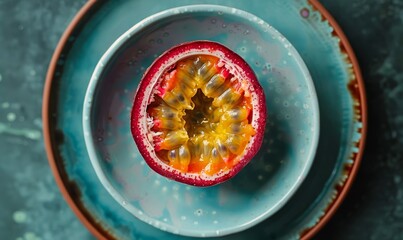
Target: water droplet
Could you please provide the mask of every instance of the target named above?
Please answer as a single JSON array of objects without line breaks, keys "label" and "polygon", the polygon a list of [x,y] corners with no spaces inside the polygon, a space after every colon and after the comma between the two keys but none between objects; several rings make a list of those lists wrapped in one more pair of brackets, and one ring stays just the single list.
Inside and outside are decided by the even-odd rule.
[{"label": "water droplet", "polygon": [[272,68],[271,64],[267,63],[264,65],[264,69],[265,68],[270,71],[272,70]]},{"label": "water droplet", "polygon": [[122,203],[123,206],[126,206],[127,204],[126,200],[125,202],[124,200]]},{"label": "water droplet", "polygon": [[222,11],[218,11],[218,15],[223,15],[223,12]]},{"label": "water droplet", "polygon": [[245,30],[243,34],[246,35],[248,35],[250,31],[249,30]]},{"label": "water droplet", "polygon": [[186,216],[181,216],[181,220],[186,220]]},{"label": "water droplet", "polygon": [[220,231],[218,230],[216,230],[216,235],[220,235]]},{"label": "water droplet", "polygon": [[103,138],[102,137],[98,137],[97,140],[98,142],[102,142],[103,140]]},{"label": "water droplet", "polygon": [[304,18],[308,18],[310,14],[309,10],[306,8],[304,8],[300,10],[300,15]]},{"label": "water droplet", "polygon": [[216,19],[211,19],[211,23],[214,24],[216,23]]},{"label": "water droplet", "polygon": [[203,210],[201,209],[197,209],[194,213],[196,216],[200,216],[203,215]]},{"label": "water droplet", "polygon": [[194,223],[193,221],[194,225],[198,225],[198,221],[194,221]]},{"label": "water droplet", "polygon": [[222,24],[222,28],[226,28],[228,26],[226,24]]},{"label": "water droplet", "polygon": [[218,224],[218,221],[216,220],[213,221],[214,224]]}]

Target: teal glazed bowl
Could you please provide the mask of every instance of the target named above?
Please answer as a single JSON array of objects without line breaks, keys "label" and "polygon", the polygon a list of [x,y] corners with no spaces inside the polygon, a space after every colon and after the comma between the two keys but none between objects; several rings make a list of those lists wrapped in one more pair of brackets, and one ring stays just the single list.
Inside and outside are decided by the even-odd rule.
[{"label": "teal glazed bowl", "polygon": [[[166,10],[146,18],[131,28],[116,40],[99,61],[93,73],[85,96],[82,116],[85,143],[91,163],[101,183],[113,198],[125,209],[135,217],[161,230],[181,235],[197,237],[221,236],[242,231],[255,225],[277,212],[293,195],[305,178],[313,162],[319,138],[319,113],[317,97],[310,75],[302,59],[294,48],[279,32],[259,18],[249,13],[233,8],[214,5],[193,5]],[[268,117],[263,145],[252,161],[237,175],[228,181],[212,187],[204,188],[193,187],[166,179],[150,169],[141,156],[133,140],[130,129],[130,114],[136,89],[145,71],[159,55],[172,47],[182,43],[197,40],[206,40],[218,42],[240,55],[252,68],[265,92]]]}]

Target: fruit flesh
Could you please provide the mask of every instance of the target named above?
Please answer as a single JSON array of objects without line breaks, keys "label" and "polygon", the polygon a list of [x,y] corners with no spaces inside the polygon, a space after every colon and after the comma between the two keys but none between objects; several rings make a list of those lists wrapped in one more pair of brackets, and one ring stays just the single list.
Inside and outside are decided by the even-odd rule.
[{"label": "fruit flesh", "polygon": [[224,63],[217,57],[209,55],[193,55],[180,60],[166,70],[160,77],[153,95],[153,100],[147,108],[149,129],[153,132],[153,142],[158,158],[167,164],[183,172],[213,175],[221,171],[225,171],[232,168],[238,161],[250,139],[256,133],[251,124],[252,105],[249,91],[242,80],[231,74]]}]

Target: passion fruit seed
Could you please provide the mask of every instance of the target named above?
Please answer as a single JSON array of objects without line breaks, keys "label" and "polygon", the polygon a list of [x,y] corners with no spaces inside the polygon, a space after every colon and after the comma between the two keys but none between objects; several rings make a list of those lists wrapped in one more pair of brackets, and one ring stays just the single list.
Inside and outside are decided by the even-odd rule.
[{"label": "passion fruit seed", "polygon": [[196,186],[211,186],[225,181],[236,175],[255,155],[263,142],[264,130],[266,122],[266,106],[264,92],[250,66],[238,55],[219,43],[208,41],[196,41],[181,44],[170,49],[157,58],[144,74],[134,98],[131,116],[131,129],[133,137],[140,152],[148,166],[161,175],[176,181]]},{"label": "passion fruit seed", "polygon": [[222,171],[231,169],[239,160],[238,156],[243,153],[252,136],[256,133],[251,124],[252,101],[248,92],[242,86],[244,79],[239,79],[228,70],[218,57],[207,55],[193,55],[180,60],[168,68],[160,77],[158,87],[154,93],[153,100],[147,108],[146,112],[153,121],[148,121],[149,128],[152,132],[154,146],[158,157],[167,164],[183,172],[206,174],[210,176]]}]

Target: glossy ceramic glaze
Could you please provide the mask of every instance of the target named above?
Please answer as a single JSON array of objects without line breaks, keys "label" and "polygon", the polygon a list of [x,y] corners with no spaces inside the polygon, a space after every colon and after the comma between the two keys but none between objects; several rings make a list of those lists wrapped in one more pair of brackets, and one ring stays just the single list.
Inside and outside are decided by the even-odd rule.
[{"label": "glossy ceramic glaze", "polygon": [[[298,190],[283,208],[259,224],[247,230],[222,238],[227,239],[286,239],[309,238],[329,219],[347,192],[357,170],[362,153],[366,126],[366,114],[364,90],[358,66],[353,53],[346,39],[329,14],[315,1],[308,2],[303,0],[291,1],[274,0],[270,1],[251,0],[247,1],[232,1],[220,0],[213,3],[239,8],[252,13],[268,22],[282,33],[298,50],[311,73],[319,101],[321,129],[317,153],[310,172]],[[89,2],[78,15],[64,35],[56,51],[49,70],[45,88],[43,114],[45,139],[50,163],[60,188],[73,210],[94,235],[102,239],[183,239],[187,238],[159,230],[137,219],[114,200],[98,179],[91,165],[85,145],[82,124],[82,116],[84,96],[93,71],[100,58],[114,41],[128,29],[146,17],[165,9],[190,4],[188,0],[181,0],[158,2],[139,0],[129,1]],[[206,0],[199,3],[212,3]]]},{"label": "glossy ceramic glaze", "polygon": [[[282,207],[305,179],[314,157],[319,137],[319,113],[316,95],[311,78],[305,65],[296,50],[281,34],[262,20],[253,15],[238,9],[214,5],[195,5],[170,9],[148,17],[131,28],[116,40],[101,58],[92,75],[84,101],[83,120],[84,136],[90,159],[97,175],[102,183],[115,200],[137,218],[162,230],[182,235],[202,237],[226,235],[246,229],[264,220]],[[223,44],[239,54],[253,69],[265,92],[268,117],[263,145],[253,160],[236,176],[231,180],[213,187],[201,188],[186,185],[166,179],[150,169],[141,156],[132,138],[130,127],[130,113],[135,92],[145,71],[157,57],[173,46],[195,40],[209,40]]]}]

